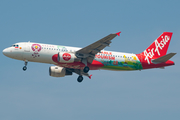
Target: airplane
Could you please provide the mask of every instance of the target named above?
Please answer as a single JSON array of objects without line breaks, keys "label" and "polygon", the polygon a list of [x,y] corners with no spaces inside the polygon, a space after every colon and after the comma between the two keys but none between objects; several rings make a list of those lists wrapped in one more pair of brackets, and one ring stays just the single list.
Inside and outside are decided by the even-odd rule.
[{"label": "airplane", "polygon": [[110,34],[103,38],[83,48],[65,46],[61,45],[44,44],[40,43],[28,42],[21,42],[13,44],[12,46],[4,49],[3,52],[4,55],[10,58],[24,61],[25,66],[23,68],[24,71],[26,71],[28,62],[35,62],[53,64],[56,66],[49,66],[49,75],[53,77],[62,77],[66,76],[71,75],[75,73],[79,75],[77,79],[78,83],[83,81],[83,76],[88,76],[91,80],[91,75],[88,74],[89,70],[96,70],[100,69],[118,71],[123,71],[142,70],[154,68],[165,68],[163,67],[174,65],[174,61],[168,60],[173,57],[177,53],[172,53],[166,54],[168,49],[171,39],[173,32],[164,32],[145,50],[141,53],[138,54],[109,51],[104,50],[105,47],[109,46],[112,41],[111,40],[117,36],[120,36],[121,31],[117,33]]}]

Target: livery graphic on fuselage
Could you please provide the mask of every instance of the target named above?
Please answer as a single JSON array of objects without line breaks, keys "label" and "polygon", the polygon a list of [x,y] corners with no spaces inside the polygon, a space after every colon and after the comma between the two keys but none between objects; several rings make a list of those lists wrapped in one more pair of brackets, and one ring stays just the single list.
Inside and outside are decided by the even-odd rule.
[{"label": "livery graphic on fuselage", "polygon": [[32,44],[32,46],[31,47],[34,52],[32,55],[34,58],[37,57],[41,56],[38,54],[41,50],[41,45],[39,44]]},{"label": "livery graphic on fuselage", "polygon": [[[77,81],[82,83],[83,77],[81,76],[86,76],[90,78],[93,76],[88,74],[89,70],[94,70],[103,69],[108,70],[123,71],[140,70],[154,68],[163,68],[167,66],[174,65],[174,61],[168,60],[177,53],[172,53],[166,54],[171,40],[172,34],[171,32],[165,32],[159,37],[145,50],[139,54],[135,54],[119,52],[109,51],[103,49],[110,44],[112,39],[118,35],[119,37],[120,32],[115,34],[111,34],[88,46],[83,48],[72,47],[59,45],[42,44],[40,43],[25,42],[17,43],[8,48],[4,49],[3,52],[4,55],[11,58],[25,61],[25,65],[22,70],[26,70],[27,68],[26,66],[28,61],[33,62],[39,62],[53,64],[56,66],[51,66],[49,69],[50,76],[57,77],[63,77],[68,75],[72,75],[73,72],[79,75]],[[15,48],[17,52],[12,52]],[[28,55],[32,55],[29,58]]]}]

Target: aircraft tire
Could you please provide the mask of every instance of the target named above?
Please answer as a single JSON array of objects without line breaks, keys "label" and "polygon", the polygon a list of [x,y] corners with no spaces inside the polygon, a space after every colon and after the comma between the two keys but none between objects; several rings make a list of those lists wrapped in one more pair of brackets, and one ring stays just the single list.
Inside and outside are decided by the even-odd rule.
[{"label": "aircraft tire", "polygon": [[83,70],[84,73],[88,73],[89,71],[89,67],[87,66],[85,66]]},{"label": "aircraft tire", "polygon": [[24,65],[23,70],[26,71],[27,69],[26,65],[25,67]]},{"label": "aircraft tire", "polygon": [[83,81],[83,77],[80,75],[77,79],[77,80],[79,83]]}]

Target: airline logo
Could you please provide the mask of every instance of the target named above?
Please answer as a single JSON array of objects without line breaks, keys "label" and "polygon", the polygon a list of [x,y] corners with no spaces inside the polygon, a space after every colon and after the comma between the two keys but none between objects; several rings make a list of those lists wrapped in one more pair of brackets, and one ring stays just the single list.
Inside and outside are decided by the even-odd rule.
[{"label": "airline logo", "polygon": [[161,55],[159,51],[159,47],[161,51],[162,50],[166,44],[170,39],[170,37],[166,35],[163,39],[163,36],[161,36],[162,39],[159,44],[157,40],[155,40],[155,52],[157,52],[159,56]]},{"label": "airline logo", "polygon": [[172,33],[169,33],[167,36],[164,32],[159,38],[155,40],[153,44],[144,51],[145,61],[149,62],[147,63],[150,64],[150,60],[148,59],[152,59],[154,57],[159,57],[165,55],[167,51],[168,47],[171,37]]},{"label": "airline logo", "polygon": [[62,57],[65,61],[69,61],[71,59],[71,55],[68,53],[64,53],[62,56]]}]

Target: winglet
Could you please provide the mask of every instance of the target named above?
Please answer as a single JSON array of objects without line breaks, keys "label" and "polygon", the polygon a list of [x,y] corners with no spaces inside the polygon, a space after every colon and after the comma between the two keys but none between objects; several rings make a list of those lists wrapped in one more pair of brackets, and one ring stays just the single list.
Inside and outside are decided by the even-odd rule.
[{"label": "winglet", "polygon": [[120,33],[122,32],[115,33],[118,34],[116,35],[120,36]]},{"label": "winglet", "polygon": [[91,76],[90,74],[89,79],[91,79],[92,74]]}]

